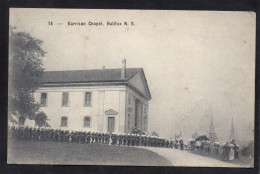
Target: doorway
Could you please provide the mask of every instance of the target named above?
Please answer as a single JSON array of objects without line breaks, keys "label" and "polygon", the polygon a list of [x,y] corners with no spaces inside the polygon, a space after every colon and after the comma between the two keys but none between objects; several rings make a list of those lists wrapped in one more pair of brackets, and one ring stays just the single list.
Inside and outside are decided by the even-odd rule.
[{"label": "doorway", "polygon": [[108,117],[108,130],[106,130],[110,133],[114,132],[115,124],[115,117]]}]

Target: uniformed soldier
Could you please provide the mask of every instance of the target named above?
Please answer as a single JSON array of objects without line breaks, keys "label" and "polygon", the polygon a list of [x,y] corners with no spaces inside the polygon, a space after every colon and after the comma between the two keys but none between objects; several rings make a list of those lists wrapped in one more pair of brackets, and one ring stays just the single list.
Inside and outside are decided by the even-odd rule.
[{"label": "uniformed soldier", "polygon": [[105,144],[109,144],[110,142],[110,134],[106,132],[107,133],[104,133],[105,140],[104,138],[105,141]]},{"label": "uniformed soldier", "polygon": [[101,134],[101,132],[99,132],[97,133],[98,141],[97,139],[98,143],[97,141],[98,144],[101,143],[101,137],[102,139]]},{"label": "uniformed soldier", "polygon": [[101,140],[102,144],[105,144],[105,134],[103,132],[101,135]]},{"label": "uniformed soldier", "polygon": [[125,132],[124,134],[123,132],[123,141],[122,139],[123,143],[123,146],[126,146],[127,141],[126,136]]},{"label": "uniformed soldier", "polygon": [[98,132],[95,132],[94,136],[95,134],[95,138],[93,139],[95,139],[95,143],[98,144],[98,138],[99,140],[98,136]]},{"label": "uniformed soldier", "polygon": [[110,134],[111,138],[111,145],[114,145],[115,139],[114,141],[114,136],[113,132]]}]

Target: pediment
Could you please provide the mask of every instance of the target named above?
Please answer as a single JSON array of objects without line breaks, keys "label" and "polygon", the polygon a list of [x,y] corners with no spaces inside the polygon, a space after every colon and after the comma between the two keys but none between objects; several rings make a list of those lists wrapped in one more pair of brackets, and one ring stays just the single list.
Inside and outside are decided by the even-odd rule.
[{"label": "pediment", "polygon": [[118,113],[118,112],[112,109],[110,109],[104,112],[106,113],[104,114],[109,115],[117,115]]},{"label": "pediment", "polygon": [[151,99],[151,96],[147,83],[143,70],[137,73],[129,80],[129,84],[130,84],[135,88],[144,96],[149,100]]}]

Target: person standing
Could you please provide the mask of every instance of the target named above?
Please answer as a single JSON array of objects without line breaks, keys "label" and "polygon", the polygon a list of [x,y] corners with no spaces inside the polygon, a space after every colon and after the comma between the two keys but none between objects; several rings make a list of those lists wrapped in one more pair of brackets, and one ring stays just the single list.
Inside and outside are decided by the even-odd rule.
[{"label": "person standing", "polygon": [[234,145],[231,143],[230,142],[229,149],[229,159],[230,161],[234,160]]},{"label": "person standing", "polygon": [[184,148],[183,140],[182,139],[179,141],[180,145],[180,149],[183,150]]}]

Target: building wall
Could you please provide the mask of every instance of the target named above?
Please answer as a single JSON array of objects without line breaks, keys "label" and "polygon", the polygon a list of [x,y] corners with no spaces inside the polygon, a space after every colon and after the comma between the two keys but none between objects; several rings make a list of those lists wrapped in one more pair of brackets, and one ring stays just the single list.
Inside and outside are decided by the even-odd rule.
[{"label": "building wall", "polygon": [[[125,132],[125,113],[126,108],[125,106],[126,90],[126,86],[117,86],[115,87],[112,86],[108,87],[51,87],[41,88],[36,91],[34,95],[36,101],[40,102],[41,91],[47,93],[47,107],[41,107],[41,110],[47,114],[48,118],[48,123],[54,128],[59,128],[73,130],[94,131],[107,132],[107,121],[109,116],[115,117],[115,132]],[[84,92],[92,92],[92,107],[84,107]],[[69,92],[69,107],[62,107],[61,103],[62,101],[62,92]],[[85,115],[91,117],[91,127],[88,128],[84,127],[84,119]],[[61,126],[61,116],[68,116],[68,126],[65,128]],[[105,111],[109,110],[110,108],[119,113],[116,115],[106,115]]]},{"label": "building wall", "polygon": [[[141,114],[141,115],[137,120],[138,122],[137,127],[141,129],[142,131],[146,131],[147,133],[148,128],[148,101],[133,90],[131,88],[127,88],[126,95],[126,117],[125,116],[126,133],[131,133],[131,132],[135,126],[135,116],[136,104],[136,100],[139,100],[140,102],[138,109]],[[146,115],[144,112],[144,106],[145,108],[146,106],[147,110]],[[129,125],[130,123],[130,127]]]}]

